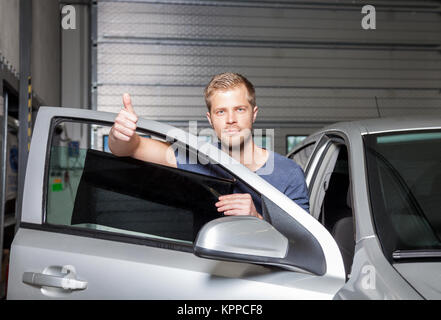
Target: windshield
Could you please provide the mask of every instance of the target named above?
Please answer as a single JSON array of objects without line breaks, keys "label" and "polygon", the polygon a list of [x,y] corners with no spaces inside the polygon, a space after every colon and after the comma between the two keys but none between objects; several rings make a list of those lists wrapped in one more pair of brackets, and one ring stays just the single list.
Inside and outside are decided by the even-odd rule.
[{"label": "windshield", "polygon": [[392,259],[392,254],[398,250],[426,250],[441,249],[441,130],[397,132],[382,134],[373,134],[364,136],[367,164],[370,199],[376,230],[387,258]]}]

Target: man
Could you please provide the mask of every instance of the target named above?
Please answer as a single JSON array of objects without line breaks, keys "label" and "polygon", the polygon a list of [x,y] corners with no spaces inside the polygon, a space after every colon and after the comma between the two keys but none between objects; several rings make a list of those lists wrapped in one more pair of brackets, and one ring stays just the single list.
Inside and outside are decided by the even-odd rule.
[{"label": "man", "polygon": [[[255,100],[255,91],[253,86],[243,75],[232,73],[223,73],[213,77],[205,89],[205,99],[208,110],[206,114],[208,120],[220,141],[219,147],[250,170],[255,172],[306,210],[309,211],[309,201],[306,183],[302,169],[291,160],[278,154],[259,147],[254,143],[252,135],[252,127],[257,117],[258,109]],[[135,113],[129,94],[124,94],[123,99],[124,106],[116,118],[109,135],[109,148],[116,156],[130,156],[137,159],[207,174],[215,174],[212,167],[199,164],[189,164],[186,160],[179,157],[178,153],[174,152],[168,143],[141,137],[135,133],[138,118]],[[216,204],[219,212],[225,215],[250,215],[263,219],[258,195],[248,187],[241,183],[236,187],[233,194],[220,196]],[[273,168],[269,174],[265,174],[264,168],[268,166],[271,161]]]}]

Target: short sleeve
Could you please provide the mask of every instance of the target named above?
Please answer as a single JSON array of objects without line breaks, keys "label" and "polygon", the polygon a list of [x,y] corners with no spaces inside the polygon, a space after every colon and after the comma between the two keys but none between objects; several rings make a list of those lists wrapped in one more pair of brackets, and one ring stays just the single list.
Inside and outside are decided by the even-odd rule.
[{"label": "short sleeve", "polygon": [[174,151],[175,156],[177,165],[178,170],[179,169],[184,169],[182,164],[183,164],[187,163],[186,154],[184,156],[182,150],[180,153],[179,148],[176,148]]},{"label": "short sleeve", "polygon": [[288,178],[286,188],[284,194],[286,195],[309,213],[309,195],[304,173],[300,166],[296,165],[296,166],[292,168],[287,176]]}]

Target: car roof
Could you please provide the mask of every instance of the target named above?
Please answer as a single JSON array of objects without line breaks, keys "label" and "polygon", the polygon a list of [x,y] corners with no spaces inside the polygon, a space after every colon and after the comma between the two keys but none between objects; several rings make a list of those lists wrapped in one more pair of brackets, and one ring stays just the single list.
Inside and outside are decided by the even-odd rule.
[{"label": "car roof", "polygon": [[334,130],[344,130],[342,131],[356,130],[363,134],[369,134],[385,132],[425,129],[432,129],[441,128],[441,117],[433,115],[435,116],[415,116],[395,117],[391,117],[367,119],[351,121],[339,122],[327,126],[319,130],[319,132]]}]

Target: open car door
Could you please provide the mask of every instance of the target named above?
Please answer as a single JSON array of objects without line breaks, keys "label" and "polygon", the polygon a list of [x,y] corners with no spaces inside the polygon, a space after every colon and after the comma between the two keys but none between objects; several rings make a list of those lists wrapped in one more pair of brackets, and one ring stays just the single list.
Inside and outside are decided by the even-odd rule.
[{"label": "open car door", "polygon": [[[225,178],[212,177],[126,158],[118,158],[107,151],[106,138],[117,114],[77,109],[41,107],[38,114],[29,155],[26,175],[20,226],[12,244],[7,299],[331,299],[344,284],[345,272],[340,252],[333,238],[324,227],[304,210],[264,180],[211,145],[198,146],[197,138],[183,131],[162,123],[143,119],[138,120],[139,134],[168,141],[190,153],[196,153],[203,158],[219,164],[219,168],[225,172]],[[269,224],[286,239],[288,248],[284,257],[277,259],[259,259],[250,254],[248,259],[234,259],[227,255],[203,254],[195,245],[199,232],[208,223],[225,219],[213,208],[218,196],[230,193],[235,181],[241,181],[260,194],[268,222],[255,218],[257,230],[267,230]],[[78,140],[71,139],[73,132],[77,132]]]}]

